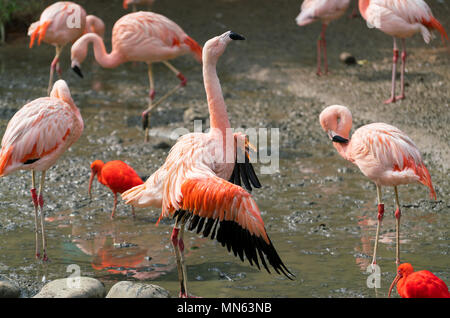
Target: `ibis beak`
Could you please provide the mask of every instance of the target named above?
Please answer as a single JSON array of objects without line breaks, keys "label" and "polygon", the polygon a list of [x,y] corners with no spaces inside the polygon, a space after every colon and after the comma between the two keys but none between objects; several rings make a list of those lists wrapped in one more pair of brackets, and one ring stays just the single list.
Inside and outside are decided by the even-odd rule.
[{"label": "ibis beak", "polygon": [[388,296],[389,299],[392,291],[392,290],[402,276],[399,274],[397,274],[392,283],[389,289]]}]

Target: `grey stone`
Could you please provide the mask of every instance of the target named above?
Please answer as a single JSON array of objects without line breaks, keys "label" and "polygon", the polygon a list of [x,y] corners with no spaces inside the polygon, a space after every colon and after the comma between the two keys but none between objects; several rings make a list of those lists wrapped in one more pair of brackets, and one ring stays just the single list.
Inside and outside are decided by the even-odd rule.
[{"label": "grey stone", "polygon": [[46,284],[38,294],[33,297],[36,298],[101,298],[105,297],[106,292],[104,284],[98,280],[93,278],[87,277],[79,277],[79,285],[72,276],[71,278],[67,278],[59,279],[52,281]]},{"label": "grey stone", "polygon": [[20,289],[17,283],[5,276],[1,275],[0,276],[0,298],[18,298],[20,295]]},{"label": "grey stone", "polygon": [[128,281],[122,281],[112,286],[106,298],[169,298],[169,292],[163,288],[159,286],[150,284],[139,283]]}]

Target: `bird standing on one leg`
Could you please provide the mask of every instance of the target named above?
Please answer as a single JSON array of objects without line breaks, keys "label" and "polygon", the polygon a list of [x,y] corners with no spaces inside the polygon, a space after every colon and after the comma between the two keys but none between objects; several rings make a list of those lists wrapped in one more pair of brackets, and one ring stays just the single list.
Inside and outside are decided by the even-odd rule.
[{"label": "bird standing on one leg", "polygon": [[112,32],[112,51],[108,55],[102,38],[94,34],[86,34],[74,43],[71,50],[72,68],[79,76],[83,77],[80,67],[81,63],[85,60],[89,44],[93,43],[94,52],[96,61],[104,68],[114,68],[128,61],[143,62],[148,63],[149,93],[149,105],[142,115],[145,140],[148,141],[149,117],[150,112],[155,105],[153,101],[155,94],[152,67],[153,62],[163,62],[180,80],[180,84],[168,94],[173,93],[177,88],[186,86],[187,80],[183,74],[167,61],[182,55],[192,54],[199,63],[202,59],[202,48],[175,23],[164,16],[156,13],[142,11],[125,15],[115,23]]},{"label": "bird standing on one leg", "polygon": [[[225,103],[216,69],[217,61],[231,41],[245,39],[234,32],[228,31],[209,40],[203,48],[203,75],[209,110],[211,130],[207,133],[192,133],[182,136],[172,148],[165,162],[143,185],[130,189],[122,194],[122,198],[129,204],[139,207],[158,207],[163,209],[160,218],[167,217],[176,218],[171,238],[177,260],[181,297],[189,297],[187,286],[187,274],[184,259],[184,243],[183,238],[185,226],[199,233],[203,231],[203,236],[208,237],[211,233],[211,239],[215,238],[243,261],[245,256],[251,265],[255,264],[259,268],[259,260],[269,272],[267,261],[277,273],[286,275],[290,280],[292,275],[283,263],[268,236],[258,206],[249,193],[240,186],[241,178],[248,189],[261,186],[251,165],[248,161],[248,142],[245,135],[238,133],[232,134]],[[239,160],[244,152],[243,161]]]},{"label": "bird standing on one leg", "polygon": [[[393,37],[393,56],[391,92],[391,97],[384,102],[387,104],[392,103],[405,98],[405,86],[404,75],[406,67],[406,59],[407,57],[405,39],[412,36],[416,33],[420,33],[427,44],[429,43],[432,37],[431,31],[436,30],[440,32],[443,42],[449,39],[443,27],[437,19],[435,19],[429,7],[425,1],[421,0],[359,0],[359,9],[362,16],[371,26],[376,28]],[[401,63],[401,91],[400,95],[396,96],[396,82],[397,64],[399,56],[399,49],[397,43],[397,38],[401,39],[402,46]]]},{"label": "bird standing on one leg", "polygon": [[[110,219],[113,219],[116,211],[117,201],[117,193],[122,193],[136,186],[143,184],[142,180],[132,167],[131,167],[122,161],[118,160],[110,161],[105,164],[102,160],[95,160],[91,165],[91,175],[89,181],[88,193],[91,198],[91,188],[95,175],[100,183],[110,188],[114,196],[114,204]],[[133,218],[135,216],[134,207],[132,207]]]},{"label": "bird standing on one leg", "polygon": [[390,297],[393,288],[396,286],[399,294],[402,298],[450,298],[450,293],[447,286],[444,281],[429,271],[423,270],[415,272],[411,264],[407,263],[402,263],[397,270],[397,274],[392,283],[389,289],[388,297]]},{"label": "bird standing on one leg", "polygon": [[[36,258],[40,257],[38,237],[38,208],[40,213],[43,250],[43,260],[47,261],[46,241],[44,220],[45,216],[44,209],[44,189],[45,173],[74,142],[81,136],[84,126],[81,115],[71,96],[69,88],[64,80],[58,80],[54,85],[49,97],[38,98],[22,107],[12,118],[9,122],[2,140],[0,155],[0,177],[5,176],[17,170],[32,170],[32,184],[31,193],[35,211],[36,253]],[[36,193],[35,176],[35,171],[42,171],[41,179],[38,193]]]},{"label": "bird standing on one leg", "polygon": [[430,197],[436,199],[436,194],[432,184],[430,175],[421,157],[419,150],[410,138],[396,127],[383,123],[374,123],[360,127],[354,132],[350,140],[349,136],[352,126],[352,115],[346,106],[334,105],[324,109],[319,118],[323,130],[328,133],[333,145],[342,157],[357,165],[363,174],[373,181],[377,187],[378,220],[372,264],[376,264],[376,254],[381,223],[384,213],[384,206],[381,196],[381,186],[394,186],[396,209],[395,213],[396,221],[396,265],[400,265],[400,221],[401,213],[397,187],[402,184],[421,183],[430,188]]},{"label": "bird standing on one leg", "polygon": [[[337,19],[342,16],[349,6],[350,0],[305,0],[302,4],[300,13],[296,18],[296,22],[300,27],[314,22],[321,19],[322,25],[322,30],[319,38],[317,42],[317,68],[316,75],[328,74],[327,50],[326,45],[325,33],[329,23],[333,20]],[[322,53],[323,51],[324,69],[323,73],[321,67]]]},{"label": "bird standing on one leg", "polygon": [[85,10],[79,5],[75,3],[67,1],[61,1],[53,4],[46,8],[42,13],[39,21],[32,23],[28,30],[28,35],[31,37],[29,47],[32,48],[36,40],[39,46],[43,42],[54,45],[56,49],[56,53],[50,68],[50,75],[47,94],[49,94],[53,84],[53,77],[55,70],[61,78],[61,72],[59,64],[59,60],[62,50],[66,44],[73,42],[85,33],[90,32],[95,32],[102,36],[104,32],[104,23],[99,18],[92,15],[86,16]]}]

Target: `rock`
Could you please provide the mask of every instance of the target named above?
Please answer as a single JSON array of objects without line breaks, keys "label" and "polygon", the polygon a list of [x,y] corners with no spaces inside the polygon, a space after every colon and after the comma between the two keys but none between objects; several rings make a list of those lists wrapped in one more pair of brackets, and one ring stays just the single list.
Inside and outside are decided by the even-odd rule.
[{"label": "rock", "polygon": [[18,298],[20,295],[20,289],[17,283],[3,275],[0,275],[0,298]]},{"label": "rock", "polygon": [[38,294],[33,297],[36,298],[101,298],[105,297],[106,292],[104,284],[98,280],[93,278],[87,277],[79,277],[79,284],[74,280],[78,278],[67,278],[59,279],[52,281],[46,284]]},{"label": "rock", "polygon": [[356,58],[349,53],[348,52],[344,52],[340,54],[340,60],[344,63],[348,65],[353,65],[357,63]]},{"label": "rock", "polygon": [[149,284],[130,282],[132,281],[122,281],[112,286],[106,298],[169,298],[169,292],[160,286]]}]

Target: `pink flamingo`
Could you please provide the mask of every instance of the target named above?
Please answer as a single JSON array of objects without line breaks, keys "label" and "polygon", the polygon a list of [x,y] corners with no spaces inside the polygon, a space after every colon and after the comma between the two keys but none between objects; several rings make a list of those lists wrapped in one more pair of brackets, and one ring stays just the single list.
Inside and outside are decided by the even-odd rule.
[{"label": "pink flamingo", "polygon": [[[165,162],[143,185],[133,188],[121,194],[126,203],[138,207],[155,207],[162,208],[160,219],[164,217],[172,217],[176,219],[171,239],[176,254],[180,287],[180,297],[188,297],[186,272],[183,253],[184,249],[183,236],[185,224],[190,221],[188,229],[203,232],[204,238],[210,234],[230,250],[243,261],[245,255],[251,265],[255,264],[259,268],[258,255],[263,266],[269,271],[265,258],[277,273],[282,273],[289,278],[290,273],[281,260],[267,234],[257,205],[249,193],[240,186],[241,176],[247,188],[251,190],[251,184],[256,187],[261,187],[248,158],[247,137],[241,133],[229,134],[230,124],[216,69],[218,60],[231,40],[243,40],[243,37],[233,32],[229,31],[211,39],[203,47],[203,75],[209,110],[211,128],[208,133],[193,133],[182,136],[172,148]],[[236,164],[237,154],[245,152],[245,159]]]},{"label": "pink flamingo", "polygon": [[127,10],[129,5],[132,5],[132,11],[135,12],[136,10],[136,5],[147,5],[150,11],[151,7],[155,1],[156,0],[124,0],[123,3],[123,7],[126,11]]},{"label": "pink flamingo", "polygon": [[[391,97],[385,101],[385,104],[393,103],[397,101],[405,98],[404,77],[407,55],[406,50],[405,39],[412,36],[416,33],[420,33],[427,44],[429,43],[432,37],[431,31],[436,30],[440,32],[443,42],[445,37],[448,41],[448,37],[441,23],[433,17],[431,10],[424,0],[359,0],[359,9],[362,16],[371,26],[376,28],[393,37],[393,57],[392,76]],[[395,95],[396,81],[396,70],[399,53],[397,45],[396,38],[401,38],[402,45],[401,66],[401,92],[399,96]]]},{"label": "pink flamingo", "polygon": [[149,100],[149,107],[142,113],[146,141],[148,137],[149,121],[149,115],[155,94],[153,77],[152,72],[152,63],[157,62],[161,62],[167,66],[180,79],[181,83],[178,87],[182,87],[186,85],[187,81],[183,74],[167,61],[173,59],[179,56],[190,53],[201,63],[202,57],[202,48],[175,23],[164,16],[156,13],[142,11],[128,14],[119,19],[114,25],[112,32],[112,52],[107,54],[102,38],[95,34],[91,33],[84,35],[74,43],[71,50],[72,68],[79,76],[83,77],[80,66],[86,57],[89,43],[93,43],[95,58],[100,65],[105,68],[114,68],[127,61],[144,62],[148,63],[148,74],[150,87]]},{"label": "pink flamingo", "polygon": [[327,74],[328,72],[327,51],[326,46],[325,33],[329,23],[334,20],[342,16],[349,6],[350,0],[304,0],[301,7],[301,12],[296,18],[296,23],[300,26],[307,25],[320,19],[322,23],[322,31],[317,42],[317,75],[322,75],[321,66],[321,51],[323,48],[324,69],[324,73]]},{"label": "pink flamingo", "polygon": [[82,7],[75,3],[67,1],[61,1],[53,4],[46,8],[42,13],[39,21],[32,23],[28,30],[28,35],[31,37],[29,47],[32,48],[35,41],[40,45],[42,41],[56,47],[56,54],[51,64],[50,71],[50,76],[48,88],[48,95],[53,85],[53,76],[55,69],[61,77],[61,71],[59,65],[59,57],[64,46],[69,42],[73,42],[86,32],[95,32],[102,36],[104,33],[104,24],[102,20],[97,17],[92,15],[86,16],[86,12]]},{"label": "pink flamingo", "polygon": [[422,159],[419,151],[411,139],[396,127],[383,123],[375,123],[363,126],[357,129],[350,140],[349,135],[352,125],[352,114],[345,106],[333,105],[324,109],[320,115],[320,123],[324,131],[326,131],[340,155],[358,166],[362,173],[376,184],[378,208],[378,220],[372,264],[376,264],[376,253],[380,227],[384,212],[384,205],[381,198],[381,186],[393,186],[395,192],[396,212],[395,210],[396,224],[396,265],[400,265],[400,228],[400,218],[401,214],[397,186],[402,184],[421,183],[430,188],[430,196],[436,199],[436,194],[433,187],[430,175]]},{"label": "pink flamingo", "polygon": [[[43,192],[46,172],[58,159],[81,135],[84,127],[81,115],[71,96],[69,88],[64,80],[57,80],[54,85],[49,97],[38,98],[22,107],[12,118],[9,122],[2,140],[0,155],[0,178],[18,170],[32,170],[32,184],[31,193],[35,211],[36,257],[40,257],[38,238],[38,206],[40,211],[43,251],[43,260],[47,261],[43,205],[44,206]],[[42,171],[39,191],[36,195],[35,180],[35,171]]]}]

